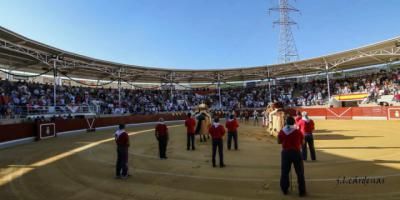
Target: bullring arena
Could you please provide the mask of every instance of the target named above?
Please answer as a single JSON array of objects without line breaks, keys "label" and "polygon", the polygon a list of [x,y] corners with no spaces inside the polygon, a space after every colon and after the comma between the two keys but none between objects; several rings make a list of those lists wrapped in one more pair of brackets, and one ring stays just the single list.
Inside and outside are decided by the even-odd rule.
[{"label": "bullring arena", "polygon": [[[268,65],[220,69],[174,69],[125,64],[93,58],[64,50],[31,39],[0,26],[0,200],[40,200],[44,199],[115,200],[119,199],[156,200],[229,200],[286,199],[372,199],[399,200],[400,195],[400,36],[349,50],[323,56]],[[295,168],[291,166],[288,192],[282,187],[284,159],[304,167],[306,191],[300,191]],[[227,149],[227,135],[235,135],[225,123],[239,121],[238,136],[239,149]],[[315,142],[316,160],[304,159],[302,144]],[[212,149],[220,145],[222,136],[224,163],[212,163]],[[195,150],[188,147],[191,134],[195,135]],[[166,156],[160,153],[167,142]],[[292,7],[274,9],[295,11]],[[293,25],[291,21],[285,21],[286,25]],[[128,175],[123,171],[128,165]]]},{"label": "bullring arena", "polygon": [[[197,141],[197,151],[185,151],[185,131],[181,123],[170,123],[171,140],[168,152],[169,160],[158,160],[157,149],[152,126],[147,125],[128,128],[132,144],[129,154],[130,158],[129,165],[133,177],[123,181],[113,179],[113,172],[115,161],[115,146],[112,135],[112,130],[104,130],[93,133],[81,133],[62,136],[53,139],[22,145],[1,150],[0,193],[3,199],[267,199],[297,199],[296,195],[282,197],[279,188],[279,177],[280,149],[274,138],[261,131],[259,126],[243,125],[240,129],[240,151],[226,151],[226,169],[212,168],[210,162],[210,143],[201,144]],[[357,121],[317,120],[317,129],[315,133],[318,162],[305,162],[306,181],[310,199],[399,199],[400,173],[399,137],[396,130],[399,126],[399,121]],[[383,179],[381,183],[367,184],[338,184],[336,180],[343,176],[352,177],[362,177],[366,176]],[[297,190],[294,185],[293,194]]]}]

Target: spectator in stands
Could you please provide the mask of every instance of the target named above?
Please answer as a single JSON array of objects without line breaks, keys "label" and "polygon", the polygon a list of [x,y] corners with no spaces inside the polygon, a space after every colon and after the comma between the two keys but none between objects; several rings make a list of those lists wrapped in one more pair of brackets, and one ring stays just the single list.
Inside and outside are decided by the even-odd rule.
[{"label": "spectator in stands", "polygon": [[[67,105],[84,106],[95,106],[99,114],[125,114],[188,111],[202,102],[206,102],[211,108],[219,107],[219,96],[215,89],[207,88],[188,90],[174,90],[172,94],[170,90],[148,89],[121,89],[121,107],[118,102],[119,96],[117,88],[100,88],[73,86],[62,85],[57,87],[57,93],[56,100],[59,111],[68,112],[73,112],[67,109]],[[222,105],[224,110],[250,109],[261,108],[270,103],[269,96],[273,97],[272,102],[278,101],[283,102],[287,107],[322,105],[327,104],[327,87],[326,80],[316,78],[304,84],[300,84],[295,81],[283,81],[271,86],[271,91],[265,86],[260,86],[225,88],[221,90]],[[39,114],[48,112],[50,106],[53,106],[53,86],[49,84],[40,84],[36,82],[0,80],[0,117],[6,117],[22,116],[28,114]],[[335,78],[330,79],[331,94],[368,93],[369,97],[367,103],[374,103],[383,95],[399,95],[400,70],[389,71],[381,70],[381,71],[355,77]]]}]

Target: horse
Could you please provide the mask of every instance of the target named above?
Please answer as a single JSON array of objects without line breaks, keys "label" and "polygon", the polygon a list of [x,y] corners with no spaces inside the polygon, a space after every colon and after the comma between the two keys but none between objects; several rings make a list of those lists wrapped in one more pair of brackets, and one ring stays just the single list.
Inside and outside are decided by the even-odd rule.
[{"label": "horse", "polygon": [[268,129],[271,136],[277,136],[279,132],[284,126],[285,119],[286,113],[285,113],[283,108],[283,104],[279,103],[275,103],[273,104],[272,104],[269,110],[269,118]]},{"label": "horse", "polygon": [[197,122],[196,129],[196,134],[200,135],[200,142],[206,142],[206,139],[209,138],[210,138],[209,133],[209,129],[211,125],[211,116],[207,113],[204,111],[202,111],[202,112],[198,114],[196,118]]},{"label": "horse", "polygon": [[198,112],[196,116],[197,123],[196,124],[196,129],[195,131],[196,135],[200,135],[200,142],[206,142],[206,138],[210,138],[209,131],[210,126],[211,128],[211,117],[209,113],[207,111],[207,106],[204,104],[200,104],[198,107]]}]

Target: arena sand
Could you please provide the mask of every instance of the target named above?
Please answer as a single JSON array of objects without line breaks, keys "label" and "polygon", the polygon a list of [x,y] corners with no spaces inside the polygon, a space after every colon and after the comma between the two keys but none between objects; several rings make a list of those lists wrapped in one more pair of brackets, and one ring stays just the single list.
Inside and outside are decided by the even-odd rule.
[{"label": "arena sand", "polygon": [[[211,168],[211,150],[210,141],[204,144],[196,140],[196,151],[186,151],[186,134],[183,126],[170,126],[170,140],[168,148],[168,160],[159,160],[157,156],[157,145],[154,135],[153,126],[129,128],[131,144],[129,162],[131,177],[126,180],[114,180],[115,146],[112,138],[114,130],[107,130],[90,133],[73,134],[0,150],[0,200],[27,199],[72,199],[87,200],[142,199],[146,200],[161,199],[216,199],[298,199],[295,173],[293,172],[292,190],[288,196],[282,196],[279,187],[280,165],[280,146],[276,143],[276,139],[267,135],[261,127],[255,127],[250,123],[246,125],[242,124],[239,130],[239,151],[227,151],[225,142],[225,158],[226,168]],[[318,162],[305,162],[305,171],[307,188],[309,196],[304,199],[400,199],[400,121],[316,121],[315,141]],[[359,180],[342,183],[343,177],[347,180],[354,178]]]}]

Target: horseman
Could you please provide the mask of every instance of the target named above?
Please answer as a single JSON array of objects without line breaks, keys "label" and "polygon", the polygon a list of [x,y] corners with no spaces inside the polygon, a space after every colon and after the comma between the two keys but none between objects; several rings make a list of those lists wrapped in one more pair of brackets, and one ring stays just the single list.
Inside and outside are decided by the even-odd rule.
[{"label": "horseman", "polygon": [[197,124],[196,127],[195,133],[199,135],[200,135],[200,142],[206,142],[206,138],[210,138],[209,133],[209,128],[211,125],[211,117],[209,113],[207,111],[207,105],[206,105],[203,103],[198,106],[198,113],[196,113]]},{"label": "horseman", "polygon": [[269,120],[268,120],[270,109],[269,111],[269,106],[267,106],[267,107],[264,111],[263,110],[261,114],[262,118],[262,127],[268,127],[268,124]]},{"label": "horseman", "polygon": [[268,133],[271,133],[272,127],[272,122],[269,121],[272,121],[271,117],[273,117],[269,114],[273,112],[273,104],[271,103],[269,103],[264,112],[264,114],[265,126]]},{"label": "horseman", "polygon": [[283,127],[284,125],[285,113],[283,108],[283,104],[279,102],[275,102],[277,103],[272,104],[272,110],[273,111],[269,112],[269,122],[268,126],[269,132],[271,135],[272,136],[276,136]]}]

